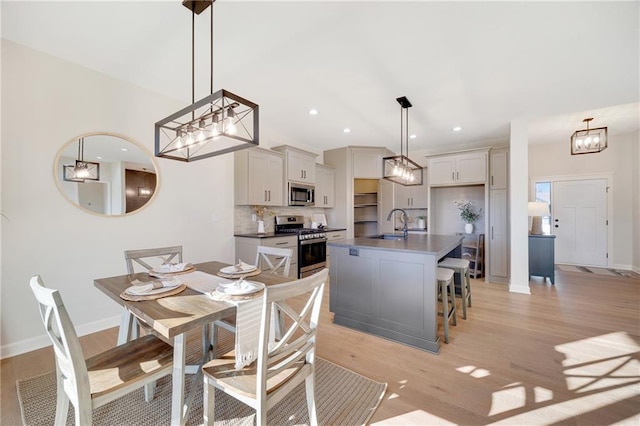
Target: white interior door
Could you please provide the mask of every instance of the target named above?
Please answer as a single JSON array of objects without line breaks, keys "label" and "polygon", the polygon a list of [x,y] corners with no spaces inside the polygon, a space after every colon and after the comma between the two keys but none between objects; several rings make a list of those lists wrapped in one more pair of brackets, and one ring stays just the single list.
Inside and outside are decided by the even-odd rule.
[{"label": "white interior door", "polygon": [[78,193],[79,205],[84,208],[97,213],[107,214],[105,203],[105,199],[107,198],[107,190],[105,182],[86,182],[78,184]]},{"label": "white interior door", "polygon": [[555,257],[557,263],[591,266],[607,266],[607,179],[590,179],[588,180],[556,181],[553,185],[552,222],[552,231],[556,236]]}]

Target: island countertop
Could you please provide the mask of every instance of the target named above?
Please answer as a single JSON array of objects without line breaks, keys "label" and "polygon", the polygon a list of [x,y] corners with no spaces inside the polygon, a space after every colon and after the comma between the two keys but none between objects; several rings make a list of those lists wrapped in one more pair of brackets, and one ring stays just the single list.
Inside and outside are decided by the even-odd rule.
[{"label": "island countertop", "polygon": [[360,237],[352,239],[327,242],[327,246],[354,247],[358,247],[377,250],[397,251],[424,254],[431,254],[439,258],[448,253],[461,244],[464,236],[458,235],[416,234],[409,234],[406,240],[381,239],[373,237]]}]

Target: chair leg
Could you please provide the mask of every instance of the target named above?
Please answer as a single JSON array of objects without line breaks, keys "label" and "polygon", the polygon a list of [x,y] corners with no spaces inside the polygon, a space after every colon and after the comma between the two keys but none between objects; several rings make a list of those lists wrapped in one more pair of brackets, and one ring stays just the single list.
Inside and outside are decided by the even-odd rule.
[{"label": "chair leg", "polygon": [[310,423],[310,426],[317,426],[318,422],[316,408],[314,388],[315,386],[314,374],[308,375],[305,380],[307,403],[308,411]]},{"label": "chair leg", "polygon": [[145,400],[145,402],[149,403],[150,402],[154,399],[155,390],[156,386],[156,381],[149,383],[144,386]]},{"label": "chair leg", "polygon": [[215,411],[215,387],[209,384],[209,383],[205,378],[204,383],[203,408],[204,424],[206,426],[210,425],[214,425]]}]

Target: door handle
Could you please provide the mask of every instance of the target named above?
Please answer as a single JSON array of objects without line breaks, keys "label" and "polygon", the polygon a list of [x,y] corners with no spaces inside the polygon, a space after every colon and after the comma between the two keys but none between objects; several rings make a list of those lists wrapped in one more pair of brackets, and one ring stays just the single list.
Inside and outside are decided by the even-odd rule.
[{"label": "door handle", "polygon": [[264,201],[267,201],[267,190],[265,190],[264,193]]},{"label": "door handle", "polygon": [[271,196],[270,191],[271,190],[268,190],[268,201],[272,201],[271,200],[270,194]]}]

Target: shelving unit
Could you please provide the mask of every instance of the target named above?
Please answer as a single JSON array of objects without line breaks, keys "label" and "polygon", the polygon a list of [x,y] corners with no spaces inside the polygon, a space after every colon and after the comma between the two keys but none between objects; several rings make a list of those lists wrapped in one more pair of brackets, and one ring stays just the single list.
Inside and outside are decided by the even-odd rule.
[{"label": "shelving unit", "polygon": [[462,244],[462,258],[470,261],[470,266],[469,264],[471,278],[478,278],[484,276],[484,251],[485,235],[481,233],[479,234],[457,234],[460,235],[464,235],[465,237]]},{"label": "shelving unit", "polygon": [[353,217],[354,227],[354,237],[362,237],[376,235],[378,234],[378,183],[377,179],[354,179],[354,213]]}]

